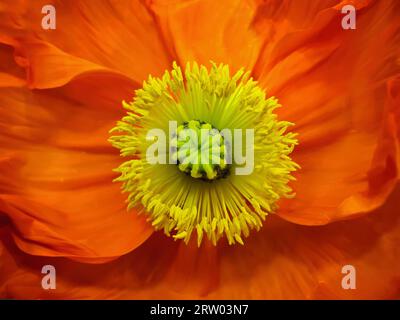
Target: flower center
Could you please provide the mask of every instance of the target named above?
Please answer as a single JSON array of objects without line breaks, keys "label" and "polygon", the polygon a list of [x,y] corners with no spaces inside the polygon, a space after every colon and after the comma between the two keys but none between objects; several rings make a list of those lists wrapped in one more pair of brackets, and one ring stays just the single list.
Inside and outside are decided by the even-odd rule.
[{"label": "flower center", "polygon": [[195,120],[186,121],[177,128],[177,132],[173,137],[171,144],[173,156],[177,158],[178,167],[180,171],[194,178],[207,181],[211,181],[226,177],[229,173],[230,166],[227,162],[225,151],[225,139],[218,129],[215,128],[210,124],[204,121]]},{"label": "flower center", "polygon": [[231,74],[228,66],[212,64],[210,69],[196,63],[188,63],[183,71],[175,62],[172,69],[159,78],[150,76],[141,89],[136,90],[134,99],[131,103],[122,102],[128,112],[111,131],[114,135],[109,139],[113,146],[119,149],[124,161],[114,170],[121,175],[113,181],[122,182],[122,190],[127,193],[128,209],[135,208],[138,213],[145,213],[155,230],[162,230],[168,236],[188,242],[195,237],[199,246],[205,237],[214,245],[223,238],[230,244],[244,243],[244,238],[249,236],[251,230],[260,230],[267,216],[278,210],[278,199],[295,197],[289,184],[294,178],[291,174],[300,167],[289,157],[298,142],[295,133],[288,129],[293,123],[279,120],[274,110],[280,106],[275,97],[268,97],[263,89],[251,78],[250,73],[243,70]]}]

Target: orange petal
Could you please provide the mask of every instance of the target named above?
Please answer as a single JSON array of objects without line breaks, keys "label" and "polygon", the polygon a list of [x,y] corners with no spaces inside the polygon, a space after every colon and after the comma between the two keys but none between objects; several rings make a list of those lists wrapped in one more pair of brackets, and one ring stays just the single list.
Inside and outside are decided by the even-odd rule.
[{"label": "orange petal", "polygon": [[[39,0],[40,1],[20,1],[10,2],[4,10],[10,18],[4,23],[7,28],[5,32],[9,40],[22,52],[23,56],[31,71],[32,76],[41,77],[39,83],[32,81],[32,87],[48,88],[57,85],[57,80],[61,82],[65,78],[72,78],[82,68],[81,72],[87,72],[87,68],[95,66],[110,69],[130,77],[140,83],[151,74],[159,76],[170,65],[172,60],[166,51],[152,15],[141,1],[125,0],[111,3],[105,2],[76,1],[72,2]],[[41,12],[44,5],[53,5],[56,10],[56,30],[43,30],[41,23],[44,16]]]},{"label": "orange petal", "polygon": [[67,54],[59,49],[45,42],[39,41],[26,40],[19,44],[15,45],[16,53],[15,60],[20,66],[26,68],[28,86],[33,89],[40,89],[60,87],[79,76],[86,75],[91,72],[106,71],[111,72],[111,70],[86,60]]},{"label": "orange petal", "polygon": [[[287,81],[288,76],[293,76],[293,71],[297,74],[299,69],[305,68],[308,64],[307,58],[309,54],[303,54],[304,49],[302,46],[306,41],[308,45],[316,42],[320,45],[325,44],[326,36],[333,41],[332,32],[327,32],[326,28],[333,22],[335,30],[331,31],[338,31],[341,27],[340,20],[331,21],[336,16],[336,12],[350,1],[328,0],[304,0],[300,2],[293,0],[255,0],[258,6],[256,15],[253,23],[253,27],[263,39],[263,46],[262,51],[254,68],[254,73],[269,91],[271,84],[264,78],[270,76],[271,70],[276,64],[285,58],[288,54],[297,54],[303,58],[301,64],[297,63],[291,66],[281,73],[279,78],[283,81]],[[358,11],[369,4],[372,0],[354,0],[350,2]],[[315,55],[314,60],[318,59],[319,54],[328,54],[330,50],[324,50],[328,52],[311,52]],[[329,44],[334,46],[334,42]]]},{"label": "orange petal", "polygon": [[[183,256],[179,257],[187,247],[181,242],[175,242],[160,232],[155,234],[141,246],[133,252],[118,259],[104,264],[86,264],[61,258],[32,256],[24,253],[14,244],[10,235],[10,228],[5,220],[2,227],[0,223],[0,298],[12,298],[23,299],[28,297],[35,299],[143,299],[171,298],[179,297],[183,289],[187,294],[186,298],[194,297],[204,292],[210,282],[214,279],[212,275],[218,273],[215,263],[208,265],[213,269],[203,268],[203,262],[210,262],[214,259],[201,254],[197,258],[194,253],[186,258],[189,263],[186,267],[182,264],[176,268],[183,260]],[[56,269],[56,290],[43,290],[41,286],[41,270],[44,265],[53,265]],[[200,271],[199,275],[194,271]],[[205,283],[200,283],[206,279]]]},{"label": "orange petal", "polygon": [[101,108],[101,104],[83,105],[63,97],[64,89],[36,92],[32,93],[25,89],[4,89],[0,90],[0,144],[2,148],[2,154],[0,158],[0,210],[8,216],[15,227],[13,235],[19,247],[30,254],[54,256],[64,256],[92,262],[100,262],[117,257],[139,246],[152,232],[145,219],[134,212],[126,213],[125,196],[121,194],[119,185],[111,181],[117,176],[111,171],[121,163],[118,154],[107,142],[108,131],[121,116],[119,108]]},{"label": "orange petal", "polygon": [[0,59],[1,63],[0,68],[0,87],[18,87],[25,86],[26,84],[24,71],[16,65],[14,61],[12,48],[6,45],[0,44]]},{"label": "orange petal", "polygon": [[[5,222],[0,230],[0,298],[98,299],[394,299],[399,297],[400,279],[400,253],[398,246],[400,239],[400,219],[396,211],[399,205],[400,189],[397,189],[386,205],[371,215],[347,221],[336,222],[326,226],[310,227],[292,224],[273,216],[263,230],[253,235],[246,241],[245,246],[234,246],[214,248],[214,253],[205,257],[200,249],[198,256],[189,254],[191,248],[165,237],[161,232],[157,232],[138,249],[112,262],[100,265],[89,265],[58,258],[34,257],[23,253],[13,244],[9,236],[9,228]],[[57,290],[42,290],[41,285],[41,267],[48,264],[55,266],[57,274]],[[353,265],[356,271],[356,290],[346,290],[341,287],[343,277],[342,268],[346,265]],[[211,261],[218,252],[217,264]],[[203,282],[202,291],[198,285]],[[186,253],[186,263],[182,263],[184,259]],[[213,280],[214,286],[208,286]],[[190,284],[195,284],[191,291]]]},{"label": "orange petal", "polygon": [[342,16],[339,7],[320,11],[307,29],[290,32],[278,42],[273,50],[263,52],[260,66],[254,71],[261,83],[271,95],[277,96],[284,107],[278,111],[280,118],[296,123],[295,129],[299,134],[300,144],[292,156],[303,167],[296,175],[298,181],[292,184],[297,194],[295,199],[282,202],[279,214],[286,219],[301,224],[322,224],[370,211],[382,204],[398,180],[399,150],[397,129],[399,114],[394,112],[399,104],[399,98],[389,93],[389,88],[397,85],[394,80],[400,73],[398,61],[400,46],[398,35],[400,30],[399,3],[394,1],[380,2],[358,1],[357,30],[344,30],[340,27]]},{"label": "orange petal", "polygon": [[228,63],[234,70],[243,67],[251,70],[256,61],[263,41],[252,27],[252,22],[256,13],[257,6],[250,1],[230,0],[216,1],[212,0],[200,1],[183,1],[157,0],[149,1],[150,7],[156,14],[164,36],[171,52],[175,53],[180,63],[184,64],[189,61],[194,61],[206,65],[212,60],[218,63]]},{"label": "orange petal", "polygon": [[[227,299],[323,299],[387,299],[398,297],[400,285],[400,253],[397,244],[400,239],[400,220],[396,209],[399,204],[400,189],[397,189],[387,204],[373,214],[357,219],[338,222],[326,226],[310,227],[289,224],[274,216],[261,232],[249,239],[246,247],[230,247],[225,250],[221,259],[221,271],[220,288],[210,298],[223,297]],[[353,265],[356,270],[356,290],[346,290],[341,287],[343,277],[342,268],[346,265]]]}]

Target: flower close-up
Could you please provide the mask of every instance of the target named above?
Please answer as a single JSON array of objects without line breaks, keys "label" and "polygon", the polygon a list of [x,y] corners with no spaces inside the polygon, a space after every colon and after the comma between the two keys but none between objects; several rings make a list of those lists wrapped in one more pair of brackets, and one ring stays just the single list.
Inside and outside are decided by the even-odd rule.
[{"label": "flower close-up", "polygon": [[[4,0],[0,2],[0,299],[400,299],[400,190],[399,183],[400,151],[400,2],[396,0],[98,0]],[[54,279],[45,275],[54,270]]]}]

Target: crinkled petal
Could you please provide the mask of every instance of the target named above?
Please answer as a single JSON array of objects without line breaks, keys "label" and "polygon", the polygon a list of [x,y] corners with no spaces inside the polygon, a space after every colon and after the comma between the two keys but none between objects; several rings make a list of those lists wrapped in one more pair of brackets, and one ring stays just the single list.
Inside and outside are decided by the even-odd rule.
[{"label": "crinkled petal", "polygon": [[117,108],[101,108],[97,105],[84,105],[76,101],[64,97],[64,89],[31,92],[23,88],[0,88],[0,143],[2,150],[0,161],[0,211],[10,218],[14,226],[13,235],[19,247],[30,254],[52,256],[60,256],[93,262],[99,262],[115,258],[130,251],[140,245],[152,232],[145,219],[134,212],[126,212],[125,197],[121,193],[118,185],[111,182],[117,176],[111,171],[119,164],[119,157],[107,142],[108,132],[116,120],[121,116]]},{"label": "crinkled petal", "polygon": [[[213,247],[203,247],[193,256],[191,247],[164,237],[161,232],[154,234],[140,248],[112,262],[100,265],[90,265],[57,258],[33,257],[22,252],[11,241],[7,225],[0,229],[0,296],[8,298],[131,299],[395,299],[399,297],[400,279],[399,260],[400,220],[396,210],[399,204],[400,189],[397,189],[387,203],[373,214],[347,221],[336,222],[325,226],[308,227],[289,223],[275,216],[263,230],[248,239],[245,246]],[[41,285],[41,267],[48,264],[53,265],[57,272],[57,290],[42,290]],[[346,290],[341,287],[344,275],[341,270],[347,265],[354,266],[356,273],[356,290]]]},{"label": "crinkled petal", "polygon": [[[382,204],[398,181],[399,155],[398,127],[399,119],[398,109],[399,105],[396,80],[400,73],[400,35],[399,3],[395,1],[354,1],[357,11],[357,30],[344,30],[340,27],[343,16],[340,9],[344,3],[319,11],[304,29],[294,29],[278,40],[273,48],[266,47],[260,57],[255,73],[260,82],[271,95],[277,96],[284,107],[278,110],[279,116],[296,124],[294,130],[299,133],[299,145],[292,157],[303,168],[297,172],[297,182],[293,183],[296,194],[295,199],[282,202],[279,214],[286,219],[301,224],[324,224],[339,219],[343,219],[370,211]],[[259,26],[263,23],[261,16]]]}]

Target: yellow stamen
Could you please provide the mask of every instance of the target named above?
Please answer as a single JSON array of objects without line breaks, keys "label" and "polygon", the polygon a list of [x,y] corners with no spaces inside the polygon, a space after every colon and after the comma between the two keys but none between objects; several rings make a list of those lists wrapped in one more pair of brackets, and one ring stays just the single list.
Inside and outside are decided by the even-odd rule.
[{"label": "yellow stamen", "polygon": [[[115,171],[121,174],[115,181],[122,182],[122,190],[128,193],[128,209],[135,207],[143,208],[156,230],[164,230],[165,234],[188,242],[192,236],[197,237],[198,246],[206,237],[215,245],[219,239],[225,237],[229,244],[243,244],[243,237],[247,237],[252,229],[259,230],[266,216],[277,209],[277,201],[283,197],[289,198],[294,196],[288,182],[294,179],[291,173],[300,167],[289,156],[297,144],[296,133],[286,131],[291,123],[278,120],[273,110],[280,106],[274,97],[267,98],[264,92],[250,76],[242,70],[231,76],[227,65],[213,65],[210,70],[195,63],[187,64],[184,74],[175,62],[172,71],[166,71],[162,78],[150,77],[137,92],[132,103],[123,102],[123,106],[127,109],[127,115],[109,132],[118,133],[110,138],[112,145],[120,150],[121,156],[128,158]],[[175,122],[179,125],[176,135],[171,137],[163,155],[168,159],[188,154],[183,142],[178,140],[180,134],[191,128],[197,133],[202,129],[217,129],[216,134],[221,134],[220,130],[254,130],[254,170],[248,175],[234,174],[241,164],[227,162],[225,156],[227,152],[223,139],[216,145],[205,147],[199,146],[199,154],[189,159],[199,159],[201,153],[209,153],[215,163],[207,162],[150,163],[146,157],[147,150],[155,142],[147,137],[149,131],[156,128],[168,133],[170,122]],[[249,150],[245,144],[240,151],[244,154]],[[213,152],[217,152],[220,156],[215,157]],[[236,143],[236,136],[232,142]]]}]

